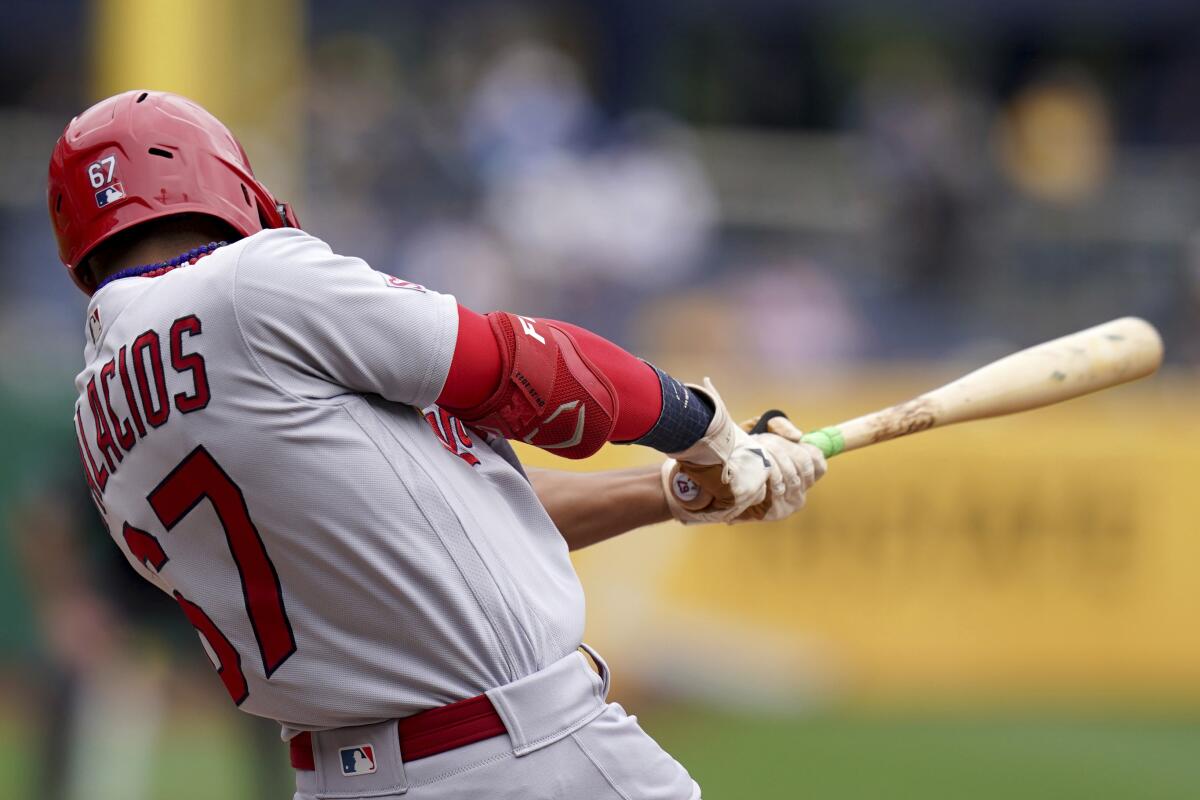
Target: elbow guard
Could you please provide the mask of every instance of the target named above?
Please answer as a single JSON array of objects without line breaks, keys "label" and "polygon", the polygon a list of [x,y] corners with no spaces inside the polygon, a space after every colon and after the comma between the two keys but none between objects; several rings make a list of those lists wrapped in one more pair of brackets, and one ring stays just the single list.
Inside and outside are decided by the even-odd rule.
[{"label": "elbow guard", "polygon": [[580,350],[569,333],[548,321],[501,312],[486,315],[499,344],[503,363],[501,384],[493,395],[477,407],[469,409],[451,409],[462,421],[479,430],[524,442],[564,457],[578,459],[592,455],[608,441],[617,420],[618,400],[613,385]]}]

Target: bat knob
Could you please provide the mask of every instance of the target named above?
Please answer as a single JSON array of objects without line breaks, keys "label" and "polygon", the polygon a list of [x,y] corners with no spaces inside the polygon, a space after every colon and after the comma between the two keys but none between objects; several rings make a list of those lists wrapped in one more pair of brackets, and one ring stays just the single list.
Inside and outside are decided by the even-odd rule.
[{"label": "bat knob", "polygon": [[768,423],[774,418],[779,417],[787,418],[787,414],[781,410],[775,409],[770,409],[761,414],[757,419],[754,424],[747,432],[752,435],[770,432],[769,431]]}]

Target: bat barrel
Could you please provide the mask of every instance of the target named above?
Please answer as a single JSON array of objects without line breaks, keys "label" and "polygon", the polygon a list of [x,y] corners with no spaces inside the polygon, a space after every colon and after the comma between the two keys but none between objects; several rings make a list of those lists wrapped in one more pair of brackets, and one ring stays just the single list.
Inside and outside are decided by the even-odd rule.
[{"label": "bat barrel", "polygon": [[1053,404],[1148,376],[1160,366],[1163,354],[1162,339],[1152,325],[1138,318],[1129,317],[1115,320],[1022,350],[985,366],[924,396],[933,399],[940,407],[935,424],[945,424],[1018,412]]},{"label": "bat barrel", "polygon": [[807,434],[803,440],[820,448],[828,458],[839,453],[944,425],[1014,413],[1057,403],[1154,374],[1161,363],[1164,351],[1161,338],[1150,322],[1128,316],[1019,351],[982,367],[950,383],[907,402]]}]

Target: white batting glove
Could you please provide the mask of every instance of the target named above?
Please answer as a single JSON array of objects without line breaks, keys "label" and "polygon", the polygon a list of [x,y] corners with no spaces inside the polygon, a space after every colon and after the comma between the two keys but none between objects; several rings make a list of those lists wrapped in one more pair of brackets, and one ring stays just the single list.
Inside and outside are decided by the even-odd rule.
[{"label": "white batting glove", "polygon": [[694,508],[695,501],[705,495],[700,487],[671,460],[665,461],[661,473],[668,506],[673,516],[685,524],[724,522],[731,524],[763,520],[772,521],[784,519],[804,506],[807,491],[827,472],[827,461],[819,448],[801,442],[802,432],[784,417],[775,417],[768,422],[768,433],[750,435],[748,439],[763,452],[770,464],[767,483],[769,492],[763,500],[748,507],[740,514],[732,515]]},{"label": "white batting glove", "polygon": [[691,488],[684,490],[681,485],[668,493],[699,522],[731,521],[750,508],[766,501],[774,466],[759,444],[734,422],[711,381],[706,377],[703,386],[688,385],[689,389],[708,397],[714,409],[714,415],[704,436],[685,451],[670,454],[691,483]]},{"label": "white batting glove", "polygon": [[[765,521],[782,520],[804,507],[807,491],[827,472],[827,463],[824,455],[817,447],[799,442],[802,433],[784,417],[776,417],[768,422],[768,428],[783,429],[790,434],[794,432],[795,438],[772,432],[752,435],[752,439],[760,443],[772,462],[777,465],[781,475],[780,485],[777,490],[773,484],[770,505],[762,516]],[[737,521],[753,521],[753,517],[744,514]]]}]

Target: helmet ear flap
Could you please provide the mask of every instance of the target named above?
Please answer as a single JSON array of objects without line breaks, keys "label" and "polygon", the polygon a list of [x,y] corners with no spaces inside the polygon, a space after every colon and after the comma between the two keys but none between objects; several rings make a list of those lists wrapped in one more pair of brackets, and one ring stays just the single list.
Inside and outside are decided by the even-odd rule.
[{"label": "helmet ear flap", "polygon": [[276,219],[272,218],[267,208],[260,201],[256,203],[259,220],[262,230],[280,227],[299,228],[299,224],[295,214],[289,204],[271,199]]},{"label": "helmet ear flap", "polygon": [[280,202],[276,201],[276,209],[284,227],[299,228],[301,227],[294,211],[288,203]]}]

